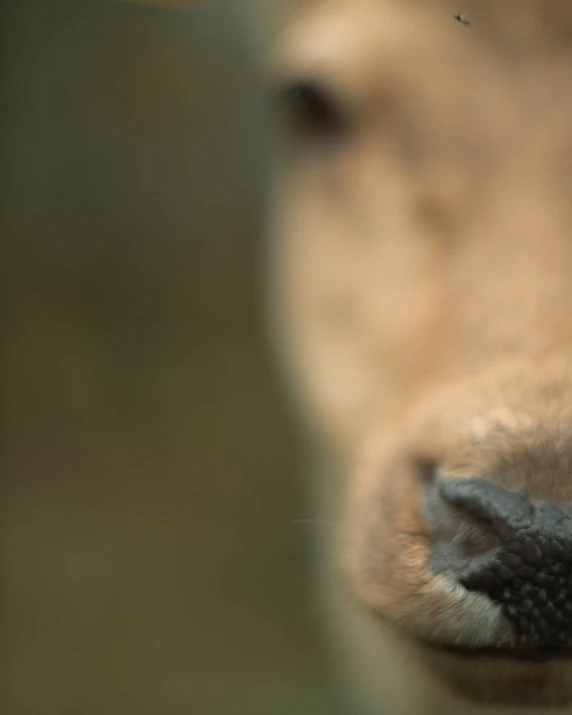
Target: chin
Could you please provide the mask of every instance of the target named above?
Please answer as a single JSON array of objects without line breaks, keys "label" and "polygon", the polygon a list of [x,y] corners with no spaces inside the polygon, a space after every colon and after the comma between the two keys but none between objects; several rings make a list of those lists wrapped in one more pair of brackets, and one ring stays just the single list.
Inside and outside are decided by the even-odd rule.
[{"label": "chin", "polygon": [[572,712],[572,660],[567,653],[545,651],[517,653],[494,647],[478,649],[450,646],[438,641],[428,642],[425,635],[416,634],[380,616],[355,599],[352,594],[340,588],[336,618],[332,621],[335,626],[334,639],[338,640],[342,659],[341,666],[347,679],[345,687],[355,703],[355,712],[372,715],[515,715],[520,712],[529,715],[567,715]]},{"label": "chin", "polygon": [[572,705],[572,662],[569,655],[540,649],[536,652],[515,653],[494,647],[478,650],[436,646],[420,643],[418,647],[426,668],[453,694],[466,701],[482,706],[516,708],[523,710],[563,709],[567,712]]}]

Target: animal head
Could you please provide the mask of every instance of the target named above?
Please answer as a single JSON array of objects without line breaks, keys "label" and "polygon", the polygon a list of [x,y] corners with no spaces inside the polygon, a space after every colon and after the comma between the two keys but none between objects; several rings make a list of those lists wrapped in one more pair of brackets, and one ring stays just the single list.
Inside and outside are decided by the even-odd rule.
[{"label": "animal head", "polygon": [[438,0],[310,0],[294,4],[278,35],[273,70],[287,131],[276,191],[271,289],[281,355],[311,424],[343,467],[341,568],[357,606],[399,632],[449,687],[472,700],[523,705],[560,705],[572,702],[572,262],[572,55],[563,41],[527,60],[503,57],[473,31],[473,19],[457,18]]}]

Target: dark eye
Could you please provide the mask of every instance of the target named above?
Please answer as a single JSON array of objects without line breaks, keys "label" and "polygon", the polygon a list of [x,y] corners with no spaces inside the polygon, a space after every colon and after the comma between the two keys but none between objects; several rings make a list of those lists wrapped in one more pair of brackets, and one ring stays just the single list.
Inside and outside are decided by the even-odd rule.
[{"label": "dark eye", "polygon": [[350,120],[340,98],[335,95],[334,91],[323,83],[312,79],[301,79],[286,83],[278,89],[278,102],[289,129],[294,132],[296,137],[306,140],[329,142],[337,141],[347,136],[350,130]]}]

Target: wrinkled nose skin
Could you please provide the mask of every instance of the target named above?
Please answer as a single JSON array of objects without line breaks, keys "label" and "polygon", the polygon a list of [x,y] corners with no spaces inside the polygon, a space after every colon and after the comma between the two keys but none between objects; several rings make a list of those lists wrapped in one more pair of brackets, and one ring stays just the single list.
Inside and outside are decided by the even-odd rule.
[{"label": "wrinkled nose skin", "polygon": [[519,647],[534,647],[568,648],[572,646],[572,512],[558,508],[549,502],[531,501],[524,496],[507,490],[485,479],[452,480],[444,477],[436,479],[427,489],[426,515],[434,543],[429,563],[430,570],[448,575],[467,590],[485,595],[500,606],[512,633],[512,644]]}]

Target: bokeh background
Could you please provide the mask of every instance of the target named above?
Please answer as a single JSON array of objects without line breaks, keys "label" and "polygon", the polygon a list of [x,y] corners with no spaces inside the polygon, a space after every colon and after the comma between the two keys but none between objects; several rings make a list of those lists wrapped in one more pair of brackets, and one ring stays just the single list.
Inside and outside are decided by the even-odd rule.
[{"label": "bokeh background", "polygon": [[[267,346],[262,297],[265,192],[269,183],[271,136],[254,28],[240,11],[238,0],[204,0],[168,7],[104,0],[3,0],[0,21],[0,168],[3,183],[0,198],[2,320],[0,494],[0,713],[8,715],[336,715],[334,673],[312,589],[310,545],[315,535],[302,472],[303,446]],[[436,0],[449,13],[469,12],[473,30],[499,54],[521,61],[572,45],[572,10],[565,0],[465,0]]]},{"label": "bokeh background", "polygon": [[0,711],[5,715],[262,715],[334,713],[329,694],[332,674],[308,577],[310,528],[302,522],[308,511],[301,474],[299,440],[265,342],[261,289],[262,236],[269,139],[259,65],[251,29],[231,3],[214,1],[173,8],[99,0],[7,0],[2,7],[1,113],[2,363]]}]

